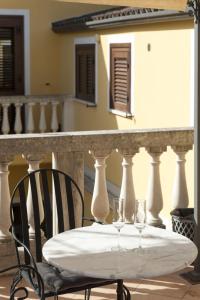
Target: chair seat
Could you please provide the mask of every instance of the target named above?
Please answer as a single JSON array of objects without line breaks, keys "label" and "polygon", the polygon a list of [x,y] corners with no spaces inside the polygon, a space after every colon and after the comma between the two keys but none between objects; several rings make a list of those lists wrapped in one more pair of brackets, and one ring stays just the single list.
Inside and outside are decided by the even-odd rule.
[{"label": "chair seat", "polygon": [[45,294],[54,293],[55,291],[58,295],[62,290],[63,293],[63,290],[71,292],[73,289],[77,289],[76,290],[80,288],[80,290],[91,288],[97,286],[109,284],[116,283],[117,280],[113,280],[87,277],[75,275],[74,274],[69,272],[69,277],[65,270],[64,272],[58,270],[57,268],[44,262],[39,262],[41,263],[37,263],[38,272],[39,272],[44,282],[45,290]]}]

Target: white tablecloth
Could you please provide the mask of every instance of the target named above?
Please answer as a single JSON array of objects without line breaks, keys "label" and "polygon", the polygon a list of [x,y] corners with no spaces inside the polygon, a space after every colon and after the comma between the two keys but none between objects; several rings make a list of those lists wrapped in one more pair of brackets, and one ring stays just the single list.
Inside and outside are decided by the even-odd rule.
[{"label": "white tablecloth", "polygon": [[138,249],[139,234],[136,228],[132,225],[125,225],[121,231],[120,243],[121,251],[117,250],[117,230],[111,225],[96,225],[80,228],[62,233],[55,236],[46,242],[43,248],[43,256],[49,263],[66,271],[64,275],[68,276],[68,271],[82,275],[103,278],[118,278],[127,279],[151,277],[172,273],[182,269],[192,263],[196,257],[197,253],[197,248],[190,240],[176,233],[149,226],[144,229],[142,241],[142,251]]}]

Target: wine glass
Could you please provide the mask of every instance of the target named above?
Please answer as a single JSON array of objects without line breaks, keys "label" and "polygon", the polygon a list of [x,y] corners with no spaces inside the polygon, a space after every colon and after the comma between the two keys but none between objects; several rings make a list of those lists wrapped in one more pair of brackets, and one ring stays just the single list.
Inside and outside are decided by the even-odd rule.
[{"label": "wine glass", "polygon": [[136,200],[135,203],[135,211],[134,224],[135,226],[139,232],[139,239],[138,248],[141,249],[142,249],[142,232],[144,229],[146,225],[146,201],[144,200]]},{"label": "wine glass", "polygon": [[113,226],[117,229],[118,233],[117,238],[117,248],[119,252],[120,250],[120,238],[121,230],[123,227],[125,223],[123,219],[123,199],[121,198],[113,198],[112,201],[112,206],[113,210],[112,221]]}]

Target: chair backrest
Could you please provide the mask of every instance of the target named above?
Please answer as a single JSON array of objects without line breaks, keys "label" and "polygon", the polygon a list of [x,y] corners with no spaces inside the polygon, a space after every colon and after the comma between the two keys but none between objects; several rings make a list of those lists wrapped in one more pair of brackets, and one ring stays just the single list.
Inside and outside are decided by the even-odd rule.
[{"label": "chair backrest", "polygon": [[[45,238],[48,239],[52,237],[53,233],[53,210],[56,210],[58,229],[58,234],[64,231],[67,223],[69,229],[74,229],[76,227],[76,215],[75,211],[77,206],[81,215],[81,225],[83,225],[84,205],[82,193],[73,179],[63,172],[55,169],[38,169],[38,170],[31,172],[22,178],[17,184],[11,197],[10,213],[11,221],[12,234],[17,237],[16,242],[16,248],[18,260],[20,264],[20,258],[18,246],[21,241],[30,252],[30,227],[34,227],[35,253],[35,259],[38,263],[42,261],[42,232],[44,231]],[[30,264],[30,256],[27,251],[24,251],[25,264]],[[16,203],[18,203],[18,210],[20,213],[20,217],[18,217],[18,225],[15,221]],[[30,210],[34,220],[30,224]],[[66,208],[67,212],[68,220],[66,220]],[[52,202],[52,193],[54,196]]]}]

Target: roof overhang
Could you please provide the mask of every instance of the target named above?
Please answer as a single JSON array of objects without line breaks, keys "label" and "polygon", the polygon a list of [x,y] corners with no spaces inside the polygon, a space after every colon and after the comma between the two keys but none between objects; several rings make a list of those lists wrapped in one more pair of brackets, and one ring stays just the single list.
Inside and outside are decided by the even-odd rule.
[{"label": "roof overhang", "polygon": [[121,27],[132,25],[140,25],[149,23],[166,22],[188,20],[193,19],[189,12],[182,12],[170,10],[148,9],[138,9],[126,7],[124,8],[119,8],[118,8],[101,11],[80,16],[58,21],[52,23],[52,28],[55,33],[73,32],[96,29],[103,29]]},{"label": "roof overhang", "polygon": [[110,5],[117,6],[129,6],[143,8],[152,8],[165,9],[172,10],[185,11],[187,6],[188,0],[55,0],[53,1],[58,1],[76,3],[94,4],[99,5],[107,5],[112,6]]}]

